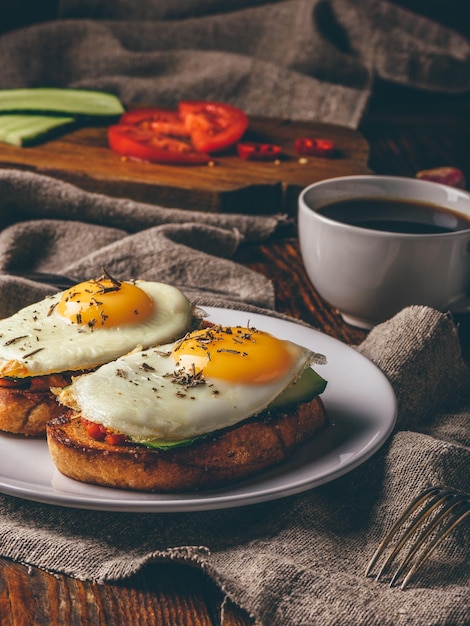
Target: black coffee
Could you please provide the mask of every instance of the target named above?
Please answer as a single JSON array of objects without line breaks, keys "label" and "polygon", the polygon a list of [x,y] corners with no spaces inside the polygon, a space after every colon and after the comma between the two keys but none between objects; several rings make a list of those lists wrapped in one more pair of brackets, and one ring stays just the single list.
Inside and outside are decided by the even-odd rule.
[{"label": "black coffee", "polygon": [[331,219],[344,223],[368,229],[400,233],[417,234],[436,234],[453,232],[470,229],[470,219],[454,212],[450,209],[427,203],[402,199],[366,197],[362,198],[345,198],[331,202],[318,209],[319,213]]}]

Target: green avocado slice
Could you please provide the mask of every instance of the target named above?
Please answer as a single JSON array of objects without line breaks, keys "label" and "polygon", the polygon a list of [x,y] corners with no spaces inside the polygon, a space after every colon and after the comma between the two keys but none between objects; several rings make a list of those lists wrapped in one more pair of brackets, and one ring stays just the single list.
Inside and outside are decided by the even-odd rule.
[{"label": "green avocado slice", "polygon": [[135,440],[131,438],[129,439],[132,441],[150,448],[160,449],[164,450],[173,448],[189,446],[194,442],[205,437],[207,435],[202,435],[193,438],[189,438],[182,440],[175,440],[175,441],[159,439],[147,440]]},{"label": "green avocado slice", "polygon": [[120,115],[124,112],[124,108],[118,97],[109,93],[84,89],[60,88],[24,88],[20,89],[10,89],[0,90],[0,113],[39,113],[72,116],[114,117]]},{"label": "green avocado slice", "polygon": [[[289,387],[283,392],[269,405],[268,409],[277,408],[299,403],[309,402],[324,391],[327,385],[327,381],[311,368],[307,367],[302,373],[295,383]],[[134,440],[135,442],[150,448],[163,449],[168,449],[190,445],[194,442],[208,435],[202,435],[197,437],[176,441],[169,441],[160,439],[144,440]]]},{"label": "green avocado slice", "polygon": [[325,389],[327,385],[327,381],[320,376],[316,371],[309,367],[305,368],[300,376],[294,384],[287,388],[278,396],[274,400],[269,406],[269,408],[288,406],[289,404],[310,402],[316,396],[322,393]]}]

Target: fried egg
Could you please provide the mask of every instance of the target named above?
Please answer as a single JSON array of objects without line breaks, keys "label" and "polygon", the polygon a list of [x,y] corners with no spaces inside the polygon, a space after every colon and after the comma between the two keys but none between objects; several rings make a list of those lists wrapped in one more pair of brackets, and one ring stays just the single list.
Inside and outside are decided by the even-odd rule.
[{"label": "fried egg", "polygon": [[168,342],[182,336],[190,329],[193,317],[193,307],[181,291],[174,287],[161,283],[144,281],[124,282],[105,276],[99,279],[86,281],[22,309],[12,316],[0,321],[0,376],[18,378],[47,375],[53,373],[92,369],[136,349]]},{"label": "fried egg", "polygon": [[291,342],[279,339],[265,332],[247,327],[214,326],[187,334],[182,340],[151,349],[127,355],[101,367],[93,373],[76,378],[68,389],[59,395],[60,402],[80,412],[86,419],[127,435],[135,441],[179,441],[231,426],[264,410],[275,398],[295,381],[314,358],[314,352]]}]

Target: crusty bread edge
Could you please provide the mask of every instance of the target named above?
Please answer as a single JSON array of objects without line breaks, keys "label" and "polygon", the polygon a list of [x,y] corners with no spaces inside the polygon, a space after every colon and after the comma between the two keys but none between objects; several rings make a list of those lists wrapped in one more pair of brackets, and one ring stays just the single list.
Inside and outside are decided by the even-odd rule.
[{"label": "crusty bread edge", "polygon": [[27,437],[45,437],[46,423],[50,420],[59,417],[63,412],[63,408],[59,405],[55,396],[51,391],[38,391],[32,392],[27,390],[4,387],[0,387],[0,430],[14,434],[23,435]]},{"label": "crusty bread edge", "polygon": [[188,446],[159,450],[132,444],[112,445],[94,440],[88,436],[78,416],[73,410],[69,410],[60,417],[49,422],[46,429],[49,452],[56,467],[64,475],[82,482],[132,490],[156,492],[183,492],[207,489],[227,485],[256,474],[286,461],[301,444],[313,438],[318,431],[324,427],[327,421],[324,404],[318,395],[310,402],[290,407],[288,412],[277,410],[248,420],[237,426],[223,430],[201,439]]}]

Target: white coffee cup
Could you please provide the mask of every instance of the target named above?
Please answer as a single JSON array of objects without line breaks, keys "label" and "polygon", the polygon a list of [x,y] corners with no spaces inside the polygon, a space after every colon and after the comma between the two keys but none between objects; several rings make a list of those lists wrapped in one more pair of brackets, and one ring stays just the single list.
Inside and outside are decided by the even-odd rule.
[{"label": "white coffee cup", "polygon": [[[426,305],[441,311],[470,312],[470,194],[466,191],[438,183],[404,177],[365,175],[334,178],[311,184],[300,193],[298,204],[298,228],[301,254],[308,275],[317,292],[329,303],[339,311],[345,321],[355,326],[369,328],[390,318],[404,307],[412,305]],[[461,230],[432,234],[421,234],[396,232],[349,224],[342,220],[345,214],[332,218],[322,214],[327,204],[349,198],[364,198],[404,200],[443,207],[446,221],[461,223]]]}]

